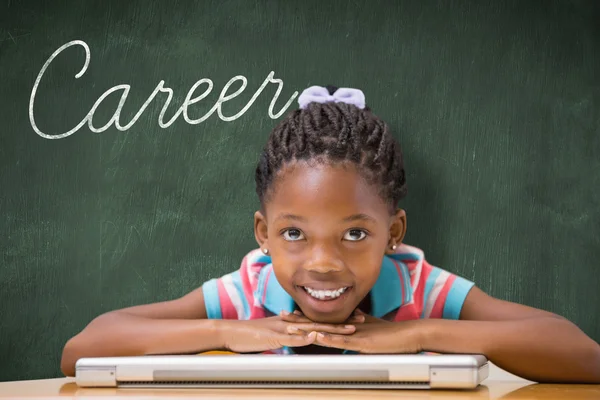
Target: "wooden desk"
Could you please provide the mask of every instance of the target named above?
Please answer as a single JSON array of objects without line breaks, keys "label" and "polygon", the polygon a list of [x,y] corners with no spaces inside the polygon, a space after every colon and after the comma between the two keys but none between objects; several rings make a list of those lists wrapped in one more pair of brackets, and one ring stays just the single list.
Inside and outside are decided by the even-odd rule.
[{"label": "wooden desk", "polygon": [[0,398],[27,399],[78,397],[104,397],[131,399],[166,398],[200,398],[204,400],[241,398],[258,400],[299,399],[368,399],[372,400],[409,398],[414,399],[568,399],[600,399],[600,385],[556,385],[534,384],[522,381],[503,381],[487,380],[476,390],[463,391],[433,390],[308,390],[290,389],[238,389],[234,390],[220,389],[117,389],[108,388],[100,389],[79,388],[72,378],[11,382],[0,382]]}]

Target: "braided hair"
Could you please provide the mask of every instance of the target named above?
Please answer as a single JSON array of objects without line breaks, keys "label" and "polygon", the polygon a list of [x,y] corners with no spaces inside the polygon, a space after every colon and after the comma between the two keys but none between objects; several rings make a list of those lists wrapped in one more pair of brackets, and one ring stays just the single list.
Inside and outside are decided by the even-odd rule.
[{"label": "braided hair", "polygon": [[[379,187],[379,194],[390,207],[390,213],[394,212],[398,202],[405,196],[407,191],[403,157],[400,145],[393,137],[386,123],[373,114],[368,107],[361,109],[352,104],[329,102],[324,103],[312,102],[303,109],[294,110],[278,123],[272,131],[262,152],[255,173],[256,191],[262,206],[268,200],[274,181],[279,171],[288,163],[295,161],[310,160],[322,164],[334,164],[348,162],[355,164],[359,173],[369,183]],[[332,95],[338,88],[327,85],[328,92]]]}]

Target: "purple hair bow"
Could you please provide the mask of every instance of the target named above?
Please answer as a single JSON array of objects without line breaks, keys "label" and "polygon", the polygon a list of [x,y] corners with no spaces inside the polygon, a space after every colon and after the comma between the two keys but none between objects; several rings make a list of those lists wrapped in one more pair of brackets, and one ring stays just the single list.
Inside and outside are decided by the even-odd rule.
[{"label": "purple hair bow", "polygon": [[322,103],[331,102],[344,102],[342,103],[352,104],[361,109],[365,108],[365,97],[363,92],[359,89],[347,88],[338,88],[331,96],[327,88],[318,86],[313,86],[304,90],[298,99],[299,104],[301,109],[305,109],[312,102]]}]

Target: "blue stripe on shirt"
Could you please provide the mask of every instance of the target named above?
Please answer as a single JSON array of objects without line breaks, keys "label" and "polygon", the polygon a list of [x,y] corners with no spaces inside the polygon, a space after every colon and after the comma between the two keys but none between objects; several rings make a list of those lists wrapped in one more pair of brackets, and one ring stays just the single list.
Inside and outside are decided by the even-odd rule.
[{"label": "blue stripe on shirt", "polygon": [[218,292],[217,281],[215,278],[206,282],[202,286],[202,288],[206,311],[208,319],[222,319],[220,300]]},{"label": "blue stripe on shirt", "polygon": [[399,262],[402,275],[404,283],[404,300],[403,304],[408,304],[412,299],[412,291],[410,274],[408,268],[404,262]]},{"label": "blue stripe on shirt", "polygon": [[447,295],[443,311],[442,319],[459,319],[461,310],[465,300],[469,292],[474,285],[475,284],[461,277],[457,276],[450,289]]},{"label": "blue stripe on shirt", "polygon": [[397,260],[406,261],[406,260],[413,261],[418,261],[422,259],[422,257],[415,253],[396,253],[389,256]]},{"label": "blue stripe on shirt", "polygon": [[268,265],[262,268],[261,268],[258,279],[257,286],[253,294],[254,299],[257,299],[259,303],[262,303],[262,300],[264,296],[264,292],[266,288],[265,282],[268,270],[269,270],[269,266]]},{"label": "blue stripe on shirt", "polygon": [[247,319],[250,315],[250,307],[247,300],[246,296],[244,292],[240,273],[241,272],[237,271],[232,274],[232,282],[234,286],[243,305],[244,311],[244,316],[238,316],[238,319]]}]

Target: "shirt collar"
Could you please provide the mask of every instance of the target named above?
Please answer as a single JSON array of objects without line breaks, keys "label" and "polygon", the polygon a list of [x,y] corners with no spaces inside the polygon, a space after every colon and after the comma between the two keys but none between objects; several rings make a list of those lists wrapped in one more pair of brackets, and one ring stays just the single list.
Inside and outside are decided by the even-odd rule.
[{"label": "shirt collar", "polygon": [[[371,291],[372,315],[375,317],[380,318],[397,309],[407,302],[410,298],[409,292],[410,284],[405,280],[409,276],[407,267],[398,259],[384,256],[379,276]],[[286,292],[276,279],[269,256],[262,256],[260,262],[265,262],[266,264],[260,271],[256,298],[261,305],[275,315],[279,315],[281,311],[293,312],[295,304],[293,298]]]}]

